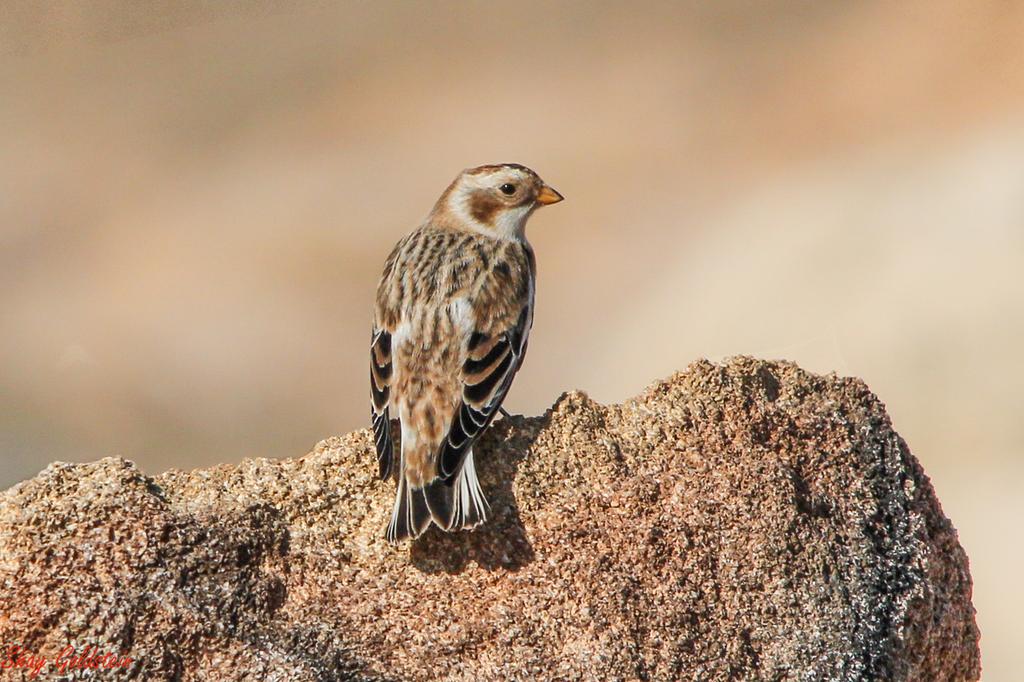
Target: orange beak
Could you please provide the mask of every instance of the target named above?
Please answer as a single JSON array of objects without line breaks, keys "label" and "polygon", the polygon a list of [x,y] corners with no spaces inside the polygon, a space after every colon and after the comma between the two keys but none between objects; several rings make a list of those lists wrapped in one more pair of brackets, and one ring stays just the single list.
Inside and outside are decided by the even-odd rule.
[{"label": "orange beak", "polygon": [[542,187],[536,198],[536,202],[541,205],[548,205],[556,203],[563,200],[564,198],[561,194],[546,184],[542,186]]}]

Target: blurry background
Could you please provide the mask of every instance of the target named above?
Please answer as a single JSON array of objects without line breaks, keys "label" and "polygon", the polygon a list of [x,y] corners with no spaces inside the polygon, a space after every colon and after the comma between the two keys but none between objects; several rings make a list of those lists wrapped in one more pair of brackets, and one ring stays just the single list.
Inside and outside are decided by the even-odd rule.
[{"label": "blurry background", "polygon": [[301,456],[320,438],[367,426],[367,349],[371,300],[382,262],[396,240],[419,222],[460,168],[510,160],[533,166],[569,200],[535,215],[528,229],[540,261],[538,309],[529,358],[507,403],[512,411],[539,414],[564,390],[580,387],[602,402],[621,401],[696,359],[742,353],[796,361],[809,370],[861,376],[881,398],[932,481],[971,558],[987,680],[1012,679],[1019,668],[1024,448],[1024,3],[995,1],[623,3],[428,3],[51,1],[9,0],[0,5],[0,488],[32,475],[52,460],[87,460],[118,453],[152,473],[256,456]]}]

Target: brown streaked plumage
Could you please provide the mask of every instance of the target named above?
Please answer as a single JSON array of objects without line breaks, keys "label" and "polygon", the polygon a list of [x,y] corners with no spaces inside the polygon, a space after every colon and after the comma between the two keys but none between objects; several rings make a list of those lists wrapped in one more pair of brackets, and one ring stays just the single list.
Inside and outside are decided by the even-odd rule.
[{"label": "brown streaked plumage", "polygon": [[[446,531],[474,527],[486,519],[487,504],[476,477],[472,446],[499,410],[524,357],[533,316],[535,258],[525,236],[525,223],[536,208],[563,199],[531,170],[515,163],[468,168],[447,188],[424,223],[398,243],[386,261],[377,292],[371,347],[371,382],[373,427],[381,479],[395,475],[399,484],[387,537],[392,542],[420,535],[432,522]],[[396,460],[390,418],[397,417],[401,425],[401,450]]]}]

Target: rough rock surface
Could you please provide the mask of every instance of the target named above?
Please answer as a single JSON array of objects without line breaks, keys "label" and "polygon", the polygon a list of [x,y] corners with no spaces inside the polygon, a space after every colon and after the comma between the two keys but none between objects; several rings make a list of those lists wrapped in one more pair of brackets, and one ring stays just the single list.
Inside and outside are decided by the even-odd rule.
[{"label": "rough rock surface", "polygon": [[[302,459],[258,460],[149,478],[126,460],[108,459],[88,464],[56,464],[0,495],[0,642],[52,656],[68,643],[128,653],[135,662],[108,679],[431,680],[445,679],[774,680],[973,680],[979,677],[979,652],[967,558],[924,473],[890,423],[882,404],[859,379],[814,376],[792,365],[737,358],[720,365],[702,361],[620,406],[600,406],[580,393],[565,394],[544,416],[499,421],[476,451],[494,517],[479,531],[448,536],[433,530],[410,546],[391,548],[382,539],[394,486],[377,481],[368,431],[326,440]],[[9,680],[28,675],[9,669]]]}]

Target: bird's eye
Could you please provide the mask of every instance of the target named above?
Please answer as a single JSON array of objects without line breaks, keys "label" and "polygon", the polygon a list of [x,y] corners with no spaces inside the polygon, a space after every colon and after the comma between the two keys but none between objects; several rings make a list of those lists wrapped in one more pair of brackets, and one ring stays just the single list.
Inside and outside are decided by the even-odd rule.
[{"label": "bird's eye", "polygon": [[515,193],[516,189],[515,185],[509,183],[505,183],[499,187],[500,191],[507,195],[511,195]]}]

